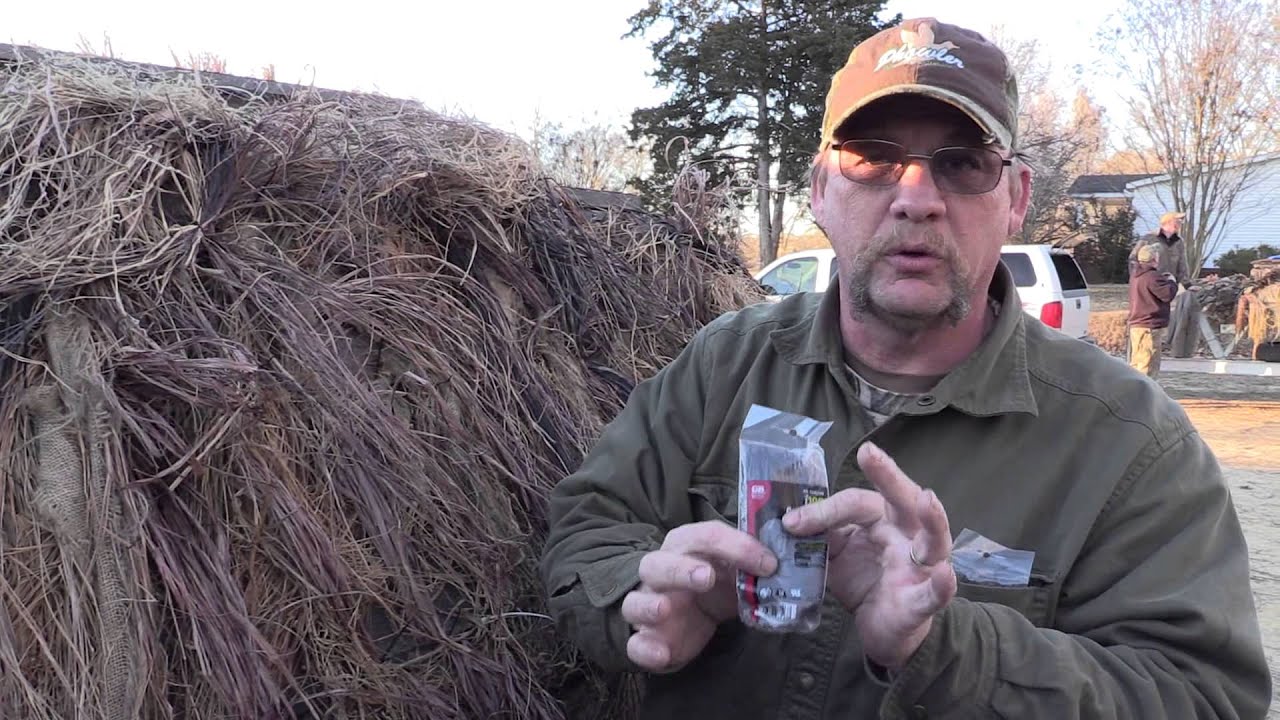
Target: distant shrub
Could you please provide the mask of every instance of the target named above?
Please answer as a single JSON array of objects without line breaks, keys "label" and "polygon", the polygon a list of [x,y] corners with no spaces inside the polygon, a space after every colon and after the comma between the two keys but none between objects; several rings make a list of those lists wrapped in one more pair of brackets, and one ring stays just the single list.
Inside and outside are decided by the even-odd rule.
[{"label": "distant shrub", "polygon": [[1218,259],[1217,266],[1222,276],[1237,274],[1248,274],[1251,269],[1251,263],[1256,260],[1280,254],[1280,248],[1271,245],[1263,244],[1253,248],[1237,248],[1222,254]]}]

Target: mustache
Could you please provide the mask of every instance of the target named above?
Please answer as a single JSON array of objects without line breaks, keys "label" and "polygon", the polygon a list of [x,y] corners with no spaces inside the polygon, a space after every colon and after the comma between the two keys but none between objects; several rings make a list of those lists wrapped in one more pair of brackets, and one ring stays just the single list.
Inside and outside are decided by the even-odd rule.
[{"label": "mustache", "polygon": [[[841,291],[847,293],[850,306],[855,314],[876,316],[899,329],[915,331],[940,322],[955,325],[970,313],[968,277],[969,266],[956,244],[937,231],[904,223],[893,226],[888,232],[872,237],[849,262],[849,278],[842,278]],[[875,266],[884,258],[903,251],[926,253],[943,261],[952,297],[945,308],[934,314],[915,316],[893,315],[879,306],[872,292],[872,279]]]},{"label": "mustache", "polygon": [[874,236],[862,252],[869,258],[880,258],[906,251],[923,253],[954,262],[958,259],[958,250],[945,236],[935,230],[929,229],[913,228],[905,224],[897,224],[889,232]]}]

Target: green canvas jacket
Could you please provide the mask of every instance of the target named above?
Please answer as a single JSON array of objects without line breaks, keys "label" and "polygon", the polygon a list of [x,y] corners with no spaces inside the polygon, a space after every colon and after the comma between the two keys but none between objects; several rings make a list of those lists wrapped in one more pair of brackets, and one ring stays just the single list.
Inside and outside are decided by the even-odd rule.
[{"label": "green canvas jacket", "polygon": [[1139,250],[1148,244],[1156,250],[1156,267],[1159,273],[1170,273],[1181,285],[1189,287],[1193,279],[1190,273],[1185,240],[1176,234],[1171,238],[1166,235],[1160,230],[1143,236],[1132,246],[1129,258],[1129,266],[1131,275],[1135,269]]},{"label": "green canvas jacket", "polygon": [[979,350],[909,409],[875,429],[857,403],[838,330],[838,294],[802,295],[728,314],[704,328],[669,366],[638,387],[578,471],[560,482],[551,499],[550,537],[540,566],[557,626],[606,669],[633,670],[624,651],[630,630],[619,614],[622,597],[637,585],[639,558],[660,545],[666,531],[694,521],[721,520],[736,525],[738,436],[746,412],[753,402],[835,423],[822,441],[834,490],[870,486],[855,463],[856,447],[869,438],[886,450],[917,483],[938,493],[956,535],[965,527],[1007,547],[1035,552],[1031,581],[1023,588],[960,583],[957,599],[939,613],[922,647],[890,683],[868,669],[849,613],[829,600],[818,631],[780,636],[749,630],[735,620],[722,624],[701,656],[677,673],[648,677],[642,717],[715,719],[1002,718],[1264,718],[1270,699],[1270,680],[1252,597],[1245,539],[1216,460],[1181,408],[1154,383],[1096,348],[1054,332],[1023,314],[1007,270],[1001,266],[991,291],[1005,309]]}]

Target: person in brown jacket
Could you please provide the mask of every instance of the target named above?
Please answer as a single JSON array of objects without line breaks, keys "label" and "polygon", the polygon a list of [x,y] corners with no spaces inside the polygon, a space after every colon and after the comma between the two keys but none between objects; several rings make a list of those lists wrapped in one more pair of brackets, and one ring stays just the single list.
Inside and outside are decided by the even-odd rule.
[{"label": "person in brown jacket", "polygon": [[1161,332],[1169,325],[1170,305],[1178,291],[1178,282],[1171,273],[1161,272],[1157,266],[1157,253],[1151,245],[1145,245],[1138,250],[1129,283],[1130,311],[1128,321],[1130,332],[1129,361],[1131,366],[1153,379],[1157,377],[1160,369],[1162,349]]},{"label": "person in brown jacket", "polygon": [[[1272,688],[1250,585],[1248,549],[1232,500],[1213,455],[1177,402],[1096,347],[1064,336],[1024,313],[999,249],[1022,225],[1028,206],[1032,170],[1018,158],[1017,85],[1005,54],[978,33],[922,17],[881,32],[856,47],[831,83],[811,180],[811,210],[837,253],[838,282],[823,294],[803,293],[729,313],[702,329],[672,363],[638,386],[576,471],[558,484],[550,498],[549,535],[540,566],[551,614],[562,632],[604,669],[646,673],[641,718],[848,720],[880,718],[1263,719]],[[828,544],[826,598],[815,632],[762,632],[738,621],[735,574],[773,575],[778,561],[762,542],[739,530],[739,442],[744,420],[755,405],[831,423],[820,439],[832,495],[783,514],[784,529],[798,537],[823,536]],[[1017,577],[989,573],[952,539],[962,536],[1021,561]]]}]

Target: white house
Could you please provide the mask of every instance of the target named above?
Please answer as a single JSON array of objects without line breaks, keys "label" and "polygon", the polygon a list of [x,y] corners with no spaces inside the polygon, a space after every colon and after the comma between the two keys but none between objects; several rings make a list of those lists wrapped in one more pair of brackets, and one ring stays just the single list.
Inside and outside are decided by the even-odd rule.
[{"label": "white house", "polygon": [[[1226,166],[1226,171],[1232,173],[1249,172],[1249,177],[1223,222],[1218,226],[1215,236],[1208,241],[1211,248],[1205,267],[1215,267],[1218,257],[1224,253],[1237,248],[1252,248],[1262,244],[1280,246],[1280,151],[1256,157]],[[1137,214],[1134,225],[1135,232],[1140,235],[1158,229],[1160,215],[1174,209],[1169,175],[1157,175],[1128,182],[1125,186],[1125,194],[1131,198],[1131,206]]]}]

